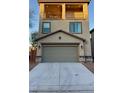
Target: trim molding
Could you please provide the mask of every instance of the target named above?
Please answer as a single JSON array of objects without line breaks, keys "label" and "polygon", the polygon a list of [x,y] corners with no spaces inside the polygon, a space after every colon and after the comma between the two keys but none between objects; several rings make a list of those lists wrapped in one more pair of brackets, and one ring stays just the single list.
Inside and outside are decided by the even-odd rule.
[{"label": "trim molding", "polygon": [[89,3],[87,4],[91,3],[87,1],[77,2],[60,2],[62,1],[58,2],[46,2],[40,1],[37,3]]},{"label": "trim molding", "polygon": [[81,43],[55,43],[57,42],[53,43],[54,42],[50,43],[41,43],[41,45],[79,45]]},{"label": "trim molding", "polygon": [[40,58],[38,57],[42,58],[42,56],[36,56],[36,57]]},{"label": "trim molding", "polygon": [[92,58],[92,56],[78,56],[81,58]]}]

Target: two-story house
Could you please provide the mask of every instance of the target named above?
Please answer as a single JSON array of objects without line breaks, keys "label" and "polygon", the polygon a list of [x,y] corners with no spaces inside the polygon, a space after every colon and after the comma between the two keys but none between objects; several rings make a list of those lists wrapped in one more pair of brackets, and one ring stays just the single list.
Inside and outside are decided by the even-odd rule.
[{"label": "two-story house", "polygon": [[88,7],[90,0],[39,0],[40,16],[40,20],[38,38],[34,41],[36,41],[38,45],[37,54],[37,62],[74,62],[87,61],[91,61],[91,50],[90,37],[89,26],[88,11]]}]

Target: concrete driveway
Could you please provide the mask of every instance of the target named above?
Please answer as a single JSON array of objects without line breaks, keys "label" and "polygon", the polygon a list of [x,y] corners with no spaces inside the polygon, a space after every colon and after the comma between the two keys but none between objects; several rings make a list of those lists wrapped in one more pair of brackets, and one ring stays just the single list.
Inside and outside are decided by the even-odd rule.
[{"label": "concrete driveway", "polygon": [[29,80],[29,89],[30,93],[93,93],[94,85],[94,77],[92,73],[84,66],[80,63],[39,63],[34,69],[30,71]]}]

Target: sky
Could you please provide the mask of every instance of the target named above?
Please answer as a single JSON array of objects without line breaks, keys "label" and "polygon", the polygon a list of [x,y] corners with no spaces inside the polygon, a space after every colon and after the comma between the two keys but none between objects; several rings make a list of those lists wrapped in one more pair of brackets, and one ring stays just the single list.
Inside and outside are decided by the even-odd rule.
[{"label": "sky", "polygon": [[[37,1],[39,0],[29,0],[29,9],[35,12],[34,13],[34,14],[32,18],[33,27],[28,29],[31,31],[29,32],[34,32],[38,31],[39,27],[39,9],[38,2]],[[89,28],[90,30],[94,28],[94,0],[91,0],[91,1],[89,5]]]},{"label": "sky", "polygon": [[89,28],[91,31],[94,27],[94,0],[91,0],[90,4],[89,5]]},{"label": "sky", "polygon": [[[39,0],[29,0],[29,11],[33,11],[34,13],[34,14],[31,20],[32,20],[33,26],[32,28],[29,28],[30,32],[34,32],[38,31],[39,27],[39,9],[38,2],[37,1]],[[29,20],[30,20],[30,19],[29,18]]]}]

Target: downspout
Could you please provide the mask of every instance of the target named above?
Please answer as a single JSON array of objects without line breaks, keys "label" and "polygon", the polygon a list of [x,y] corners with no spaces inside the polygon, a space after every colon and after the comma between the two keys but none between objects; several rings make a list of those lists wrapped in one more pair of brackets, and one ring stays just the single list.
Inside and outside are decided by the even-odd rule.
[{"label": "downspout", "polygon": [[86,40],[82,41],[84,42],[84,57],[86,63],[85,52],[85,46]]}]

